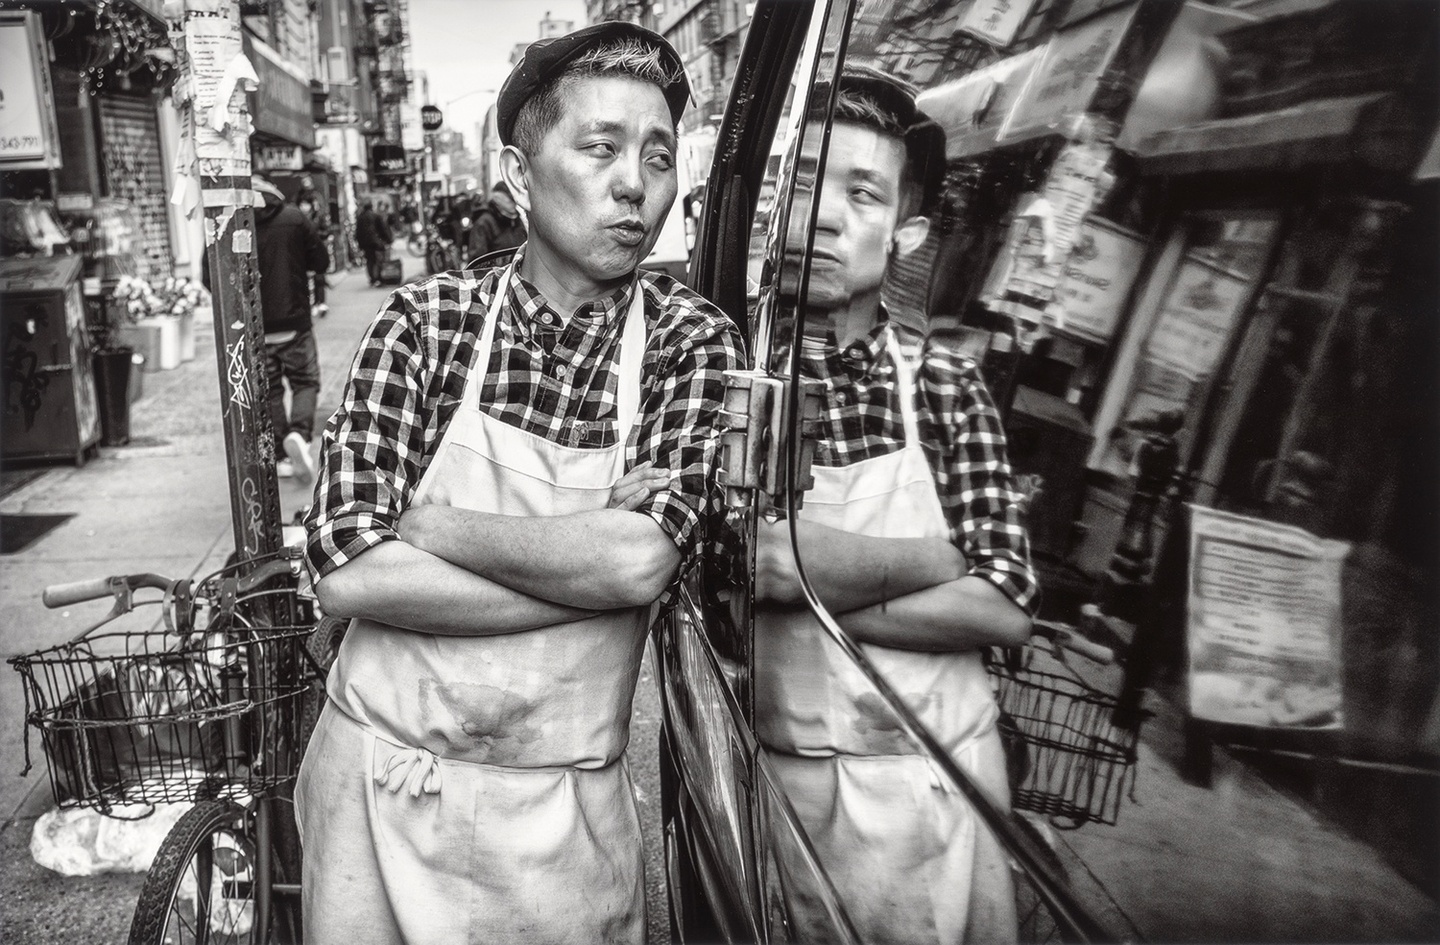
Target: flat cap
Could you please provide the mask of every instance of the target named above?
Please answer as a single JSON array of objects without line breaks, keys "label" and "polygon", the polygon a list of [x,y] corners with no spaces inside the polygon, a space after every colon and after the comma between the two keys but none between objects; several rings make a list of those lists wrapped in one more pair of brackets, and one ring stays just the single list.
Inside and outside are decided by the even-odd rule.
[{"label": "flat cap", "polygon": [[512,144],[513,129],[521,107],[542,86],[562,74],[566,66],[587,51],[614,41],[637,39],[660,50],[664,62],[679,76],[679,80],[662,89],[673,120],[678,122],[689,100],[689,84],[679,54],[662,35],[633,23],[616,21],[598,23],[561,36],[538,40],[530,44],[500,89],[496,105],[498,132],[503,146]]}]

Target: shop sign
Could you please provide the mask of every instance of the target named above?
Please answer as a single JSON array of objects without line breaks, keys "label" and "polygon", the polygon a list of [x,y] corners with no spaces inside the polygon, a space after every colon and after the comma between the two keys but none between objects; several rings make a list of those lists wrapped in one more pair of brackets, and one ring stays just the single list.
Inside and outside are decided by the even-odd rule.
[{"label": "shop sign", "polygon": [[47,61],[39,16],[32,11],[0,12],[0,167],[7,169],[53,168],[60,165],[57,123]]},{"label": "shop sign", "polygon": [[999,48],[1008,46],[1029,14],[1035,0],[974,0],[960,15],[956,30],[969,34]]},{"label": "shop sign", "polygon": [[1004,249],[998,257],[982,292],[983,302],[1001,301],[1011,295],[1023,296],[1037,307],[1043,307],[1054,298],[1056,288],[1064,274],[1063,267],[1078,239],[1081,224],[1098,198],[1111,152],[1109,146],[1095,142],[1071,142],[1056,157],[1041,191],[1024,197],[1013,222]]},{"label": "shop sign", "polygon": [[1194,256],[1186,256],[1147,343],[1146,358],[1167,366],[1193,382],[1210,375],[1217,364],[1247,294],[1249,283],[1245,278]]},{"label": "shop sign", "polygon": [[298,171],[304,168],[304,151],[299,145],[261,145],[253,149],[254,163],[259,171]]},{"label": "shop sign", "polygon": [[406,150],[399,145],[387,144],[375,144],[372,151],[373,166],[377,175],[403,175],[409,173],[409,164]]},{"label": "shop sign", "polygon": [[280,138],[306,148],[315,147],[313,107],[309,81],[300,71],[287,63],[269,46],[245,33],[244,40],[246,51],[258,78],[258,88],[253,97],[251,107],[254,130]]},{"label": "shop sign", "polygon": [[1127,33],[1138,3],[1088,20],[1055,34],[1046,46],[1043,58],[1033,73],[999,137],[1002,143],[1011,143],[1055,132],[1067,120],[1083,114],[1088,110],[1102,77]]},{"label": "shop sign", "polygon": [[927,90],[917,97],[917,105],[946,131],[947,159],[954,160],[985,152],[995,146],[998,135],[1043,51],[1043,47],[1037,47],[967,74],[958,79]]},{"label": "shop sign", "polygon": [[399,107],[401,140],[402,147],[410,151],[419,151],[424,149],[425,145],[424,133],[419,110],[412,102],[402,102]]},{"label": "shop sign", "polygon": [[1114,334],[1122,305],[1137,276],[1145,254],[1146,244],[1142,237],[1105,220],[1090,218],[1082,224],[1075,244],[1066,263],[1050,311],[1055,329],[1093,342],[1108,343]]},{"label": "shop sign", "polygon": [[1350,543],[1323,539],[1299,528],[1192,505],[1187,623],[1190,715],[1197,719],[1237,725],[1292,729],[1338,729],[1342,726],[1341,573]]}]

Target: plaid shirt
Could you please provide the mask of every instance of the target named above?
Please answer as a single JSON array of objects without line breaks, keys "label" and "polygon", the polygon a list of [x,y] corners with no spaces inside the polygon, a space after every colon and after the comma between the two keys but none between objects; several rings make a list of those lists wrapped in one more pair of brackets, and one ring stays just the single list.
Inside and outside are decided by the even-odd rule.
[{"label": "plaid shirt", "polygon": [[[626,469],[646,460],[678,474],[669,489],[657,493],[636,511],[650,515],[678,545],[685,572],[723,503],[715,483],[719,438],[714,426],[723,396],[723,371],[743,366],[740,340],[734,324],[718,308],[667,276],[651,273],[564,319],[516,271],[501,310],[479,404],[494,418],[564,446],[602,448],[614,445],[619,345],[624,316],[636,285],[643,291],[646,334],[640,410],[626,449]],[[317,579],[382,541],[397,539],[396,529],[462,396],[486,315],[503,268],[482,272],[446,273],[394,291],[385,302],[358,351],[341,405],[324,430],[315,502],[306,519],[308,563]]]},{"label": "plaid shirt", "polygon": [[[941,346],[925,345],[917,374],[919,431],[954,543],[966,557],[971,574],[988,579],[1027,613],[1034,615],[1039,586],[1031,566],[1022,513],[1023,496],[1017,488],[1005,454],[1005,440],[1000,420],[975,363]],[[821,466],[842,467],[898,451],[905,445],[904,421],[896,395],[895,365],[885,346],[885,323],[840,351],[831,330],[824,338],[806,337],[801,348],[803,373],[824,382],[825,396],[815,462]],[[913,342],[901,342],[914,360]],[[897,337],[912,338],[909,333],[897,331]]]}]

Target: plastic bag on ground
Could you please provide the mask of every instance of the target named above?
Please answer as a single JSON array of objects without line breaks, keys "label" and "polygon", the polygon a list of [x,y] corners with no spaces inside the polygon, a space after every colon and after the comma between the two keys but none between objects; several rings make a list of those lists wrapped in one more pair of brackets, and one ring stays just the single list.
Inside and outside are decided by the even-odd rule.
[{"label": "plastic bag on ground", "polygon": [[55,809],[40,816],[35,823],[30,844],[31,855],[37,864],[65,876],[85,876],[115,872],[143,873],[148,870],[165,836],[191,805],[185,802],[155,804],[153,813],[141,819],[121,819],[127,817],[141,817],[150,805],[128,805],[114,808],[115,816],[107,816],[89,808]]}]

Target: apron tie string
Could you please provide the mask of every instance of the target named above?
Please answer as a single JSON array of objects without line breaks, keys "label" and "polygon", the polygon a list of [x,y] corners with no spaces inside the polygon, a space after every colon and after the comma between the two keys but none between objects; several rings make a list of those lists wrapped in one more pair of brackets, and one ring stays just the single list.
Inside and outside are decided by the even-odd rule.
[{"label": "apron tie string", "polygon": [[393,794],[398,794],[403,787],[413,798],[418,798],[422,792],[428,794],[440,794],[442,775],[438,756],[424,748],[410,748],[399,751],[388,759],[384,771],[373,778],[378,785],[387,789]]}]

